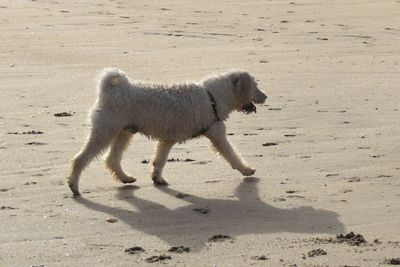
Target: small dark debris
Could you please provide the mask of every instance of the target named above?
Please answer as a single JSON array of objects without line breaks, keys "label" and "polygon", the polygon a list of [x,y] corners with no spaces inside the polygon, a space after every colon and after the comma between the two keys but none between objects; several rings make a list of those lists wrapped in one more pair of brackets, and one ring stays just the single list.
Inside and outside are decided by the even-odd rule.
[{"label": "small dark debris", "polygon": [[389,259],[385,260],[385,264],[396,265],[400,265],[400,258],[391,258],[393,259]]},{"label": "small dark debris", "polygon": [[327,255],[327,252],[320,248],[312,250],[307,253],[308,255],[308,257],[312,257],[324,255]]},{"label": "small dark debris", "polygon": [[5,188],[0,188],[0,192],[7,192],[9,190]]},{"label": "small dark debris", "polygon": [[288,137],[294,137],[297,135],[295,134],[286,134],[283,136]]},{"label": "small dark debris", "polygon": [[47,143],[41,142],[34,142],[36,141],[32,142],[25,143],[25,145],[47,145]]},{"label": "small dark debris", "polygon": [[72,116],[72,113],[66,112],[62,112],[58,113],[55,113],[54,116],[57,117],[67,117]]},{"label": "small dark debris", "polygon": [[231,239],[231,237],[227,235],[218,234],[216,235],[215,235],[209,238],[208,241],[211,242],[220,242],[224,241],[228,239]]},{"label": "small dark debris", "polygon": [[5,209],[13,210],[18,208],[14,208],[9,206],[2,206],[1,205],[0,210],[7,210]]},{"label": "small dark debris", "polygon": [[223,181],[221,180],[211,180],[209,181],[204,182],[206,183],[217,183]]},{"label": "small dark debris", "polygon": [[134,255],[145,251],[142,247],[136,246],[134,247],[130,247],[132,248],[125,249],[125,252],[131,255]]},{"label": "small dark debris", "polygon": [[186,197],[190,197],[190,195],[188,194],[182,193],[178,193],[176,196],[177,198],[182,199]]},{"label": "small dark debris", "polygon": [[188,252],[191,250],[189,249],[191,248],[182,246],[179,246],[175,247],[171,247],[168,251],[168,252],[181,253]]},{"label": "small dark debris", "polygon": [[206,162],[208,161],[200,161],[198,162],[193,162],[192,164],[200,165],[204,165],[208,163],[208,162],[212,162],[210,161]]},{"label": "small dark debris", "polygon": [[369,157],[376,158],[380,158],[382,156],[378,154],[379,155],[373,155]]},{"label": "small dark debris", "polygon": [[30,130],[32,131],[24,132],[20,132],[22,133],[16,132],[8,132],[6,133],[12,135],[27,134],[44,134],[44,132],[40,131]]},{"label": "small dark debris", "polygon": [[347,181],[351,183],[352,182],[359,182],[362,180],[360,178],[356,177],[352,177],[347,180]]},{"label": "small dark debris", "polygon": [[171,256],[167,255],[161,255],[157,256],[153,256],[148,258],[146,258],[146,260],[148,263],[153,263],[166,260],[169,259],[171,259]]},{"label": "small dark debris", "polygon": [[168,162],[191,162],[196,160],[193,159],[183,159],[175,158],[171,158],[166,161]]},{"label": "small dark debris", "polygon": [[106,221],[110,223],[114,223],[118,222],[118,219],[111,217],[107,218]]},{"label": "small dark debris", "polygon": [[200,212],[198,213],[204,214],[208,214],[209,213],[209,209],[205,208],[193,208],[193,211]]},{"label": "small dark debris", "polygon": [[45,132],[32,130],[27,132],[22,132],[22,134],[45,134],[43,133]]},{"label": "small dark debris", "polygon": [[148,164],[149,162],[149,160],[145,160],[147,159],[143,160],[140,162],[143,164]]},{"label": "small dark debris", "polygon": [[256,256],[252,257],[252,259],[257,260],[263,260],[264,261],[269,259],[264,255],[260,255],[262,256]]},{"label": "small dark debris", "polygon": [[393,176],[391,175],[380,175],[375,178],[389,178]]},{"label": "small dark debris", "polygon": [[37,184],[37,182],[25,182],[24,185],[33,185]]},{"label": "small dark debris", "polygon": [[262,144],[262,146],[272,146],[279,145],[277,143],[269,142]]},{"label": "small dark debris", "polygon": [[327,174],[326,177],[334,177],[339,176],[339,174]]},{"label": "small dark debris", "polygon": [[319,40],[326,41],[329,39],[327,38],[325,38],[318,37],[315,39]]},{"label": "small dark debris", "polygon": [[297,192],[296,190],[290,190],[286,191],[286,193],[291,194]]},{"label": "small dark debris", "polygon": [[366,244],[367,242],[362,235],[358,234],[353,233],[355,232],[351,232],[349,233],[344,235],[342,234],[337,235],[335,240],[339,243],[346,243],[352,246],[359,246],[362,244]]}]

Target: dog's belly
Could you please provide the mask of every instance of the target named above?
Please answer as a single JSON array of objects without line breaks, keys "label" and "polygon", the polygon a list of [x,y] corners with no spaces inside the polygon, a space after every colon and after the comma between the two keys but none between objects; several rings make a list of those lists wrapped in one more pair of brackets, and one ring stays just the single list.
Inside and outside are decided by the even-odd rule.
[{"label": "dog's belly", "polygon": [[[160,140],[164,141],[173,142],[183,142],[196,137],[200,136],[204,131],[202,126],[196,127],[178,127],[180,126],[174,127],[168,126],[164,128],[152,129],[153,128],[148,129],[144,128],[137,131],[146,136],[152,139]],[[136,129],[132,129],[131,132],[135,132]]]},{"label": "dog's belly", "polygon": [[179,119],[172,120],[169,118],[163,118],[164,116],[154,117],[151,119],[141,120],[131,123],[124,127],[124,130],[130,131],[133,134],[140,133],[152,139],[161,140],[171,142],[183,142],[201,135],[209,128],[213,121],[206,117],[206,119],[200,121],[193,118]]}]

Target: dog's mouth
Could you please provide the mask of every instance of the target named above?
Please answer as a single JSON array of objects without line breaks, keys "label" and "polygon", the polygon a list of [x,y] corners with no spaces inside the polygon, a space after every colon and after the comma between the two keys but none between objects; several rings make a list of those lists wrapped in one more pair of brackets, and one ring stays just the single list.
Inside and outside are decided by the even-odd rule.
[{"label": "dog's mouth", "polygon": [[251,103],[246,104],[241,107],[241,112],[243,112],[247,114],[249,114],[253,112],[256,113],[256,106],[252,103],[254,102],[249,102]]}]

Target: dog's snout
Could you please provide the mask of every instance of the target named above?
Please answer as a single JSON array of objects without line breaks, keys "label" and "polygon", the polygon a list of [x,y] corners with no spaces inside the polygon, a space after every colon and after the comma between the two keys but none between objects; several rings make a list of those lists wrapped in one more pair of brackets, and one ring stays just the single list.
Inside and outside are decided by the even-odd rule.
[{"label": "dog's snout", "polygon": [[268,98],[266,94],[264,92],[263,95],[264,101]]},{"label": "dog's snout", "polygon": [[266,101],[267,97],[267,95],[261,90],[259,90],[259,93],[257,99],[258,97],[258,101],[261,105],[262,104]]}]

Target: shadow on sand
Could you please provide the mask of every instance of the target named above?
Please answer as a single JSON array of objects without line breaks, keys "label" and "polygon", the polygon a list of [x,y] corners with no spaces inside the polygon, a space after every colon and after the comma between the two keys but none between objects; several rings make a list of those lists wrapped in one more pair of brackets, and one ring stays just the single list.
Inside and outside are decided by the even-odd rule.
[{"label": "shadow on sand", "polygon": [[[235,199],[211,199],[188,195],[168,187],[159,187],[159,190],[173,197],[183,197],[182,201],[189,202],[186,206],[175,209],[170,209],[162,205],[135,196],[134,191],[140,187],[130,185],[122,187],[118,190],[117,198],[121,200],[126,201],[134,207],[132,210],[112,207],[97,203],[82,197],[75,198],[75,201],[90,209],[108,214],[123,221],[135,229],[158,237],[173,246],[185,245],[190,247],[192,251],[201,250],[208,241],[208,238],[216,234],[228,235],[234,238],[239,235],[285,232],[302,233],[339,233],[344,231],[344,226],[338,219],[338,214],[330,211],[317,209],[307,206],[289,209],[281,209],[268,205],[259,199],[257,185],[259,178],[252,177],[245,179],[235,190]],[[200,208],[200,212],[193,211]]]}]

